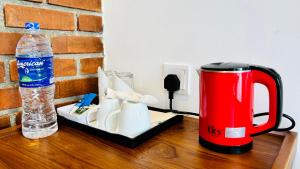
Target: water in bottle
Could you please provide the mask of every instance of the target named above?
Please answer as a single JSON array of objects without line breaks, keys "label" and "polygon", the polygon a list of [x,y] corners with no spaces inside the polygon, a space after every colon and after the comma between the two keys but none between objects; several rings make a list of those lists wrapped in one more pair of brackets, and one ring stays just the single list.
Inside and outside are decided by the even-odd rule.
[{"label": "water in bottle", "polygon": [[54,103],[54,93],[55,89],[53,67],[53,54],[49,40],[44,36],[39,33],[39,23],[29,22],[24,25],[27,33],[22,36],[18,43],[16,50],[17,65],[19,76],[19,87],[21,95],[23,111],[22,116],[22,132],[25,137],[32,139],[36,139],[46,137],[56,132],[58,128],[57,123],[57,118]]}]

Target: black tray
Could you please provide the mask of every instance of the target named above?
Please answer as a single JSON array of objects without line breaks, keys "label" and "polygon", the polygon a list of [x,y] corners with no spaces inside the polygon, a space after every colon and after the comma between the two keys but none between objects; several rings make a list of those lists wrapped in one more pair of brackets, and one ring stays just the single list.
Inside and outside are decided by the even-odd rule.
[{"label": "black tray", "polygon": [[[70,120],[62,116],[58,115],[58,122],[66,124],[66,125],[83,131],[91,134],[96,135],[102,138],[116,143],[130,148],[134,148],[151,138],[163,131],[171,126],[175,124],[183,121],[183,115],[177,115],[165,121],[160,123],[156,126],[135,137],[136,138],[131,138],[118,134],[110,133],[106,131],[102,130],[92,127],[79,123]],[[163,112],[161,113],[166,113],[166,111],[160,109],[154,108],[149,107],[149,110],[158,111]]]}]

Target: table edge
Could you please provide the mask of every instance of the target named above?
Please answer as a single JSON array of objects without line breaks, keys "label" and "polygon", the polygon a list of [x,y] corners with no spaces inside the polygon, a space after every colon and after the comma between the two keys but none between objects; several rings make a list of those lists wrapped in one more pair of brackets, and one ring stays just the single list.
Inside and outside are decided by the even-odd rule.
[{"label": "table edge", "polygon": [[[266,133],[269,135],[281,136],[284,137],[283,141],[280,148],[279,152],[272,166],[272,169],[291,169],[295,158],[296,153],[297,141],[297,133],[295,132],[289,131],[291,132],[276,132]],[[5,129],[0,130],[0,139],[4,137],[8,136],[16,132],[18,132],[20,131],[22,126],[20,125],[16,125]],[[189,117],[184,117],[187,118],[191,118]]]},{"label": "table edge", "polygon": [[272,169],[290,169],[293,167],[293,163],[296,155],[297,143],[297,133],[295,132],[290,131],[288,132],[279,132],[269,133],[275,135],[279,135],[284,136],[284,139],[282,143],[278,154],[272,166]]}]

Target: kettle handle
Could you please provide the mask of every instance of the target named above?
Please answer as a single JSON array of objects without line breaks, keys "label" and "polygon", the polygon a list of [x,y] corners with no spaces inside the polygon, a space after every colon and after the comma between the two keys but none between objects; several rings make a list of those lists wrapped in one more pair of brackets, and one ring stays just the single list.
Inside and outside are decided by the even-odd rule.
[{"label": "kettle handle", "polygon": [[282,82],[279,74],[274,70],[266,67],[258,66],[254,65],[256,66],[251,66],[252,73],[253,77],[253,83],[259,83],[264,85],[267,87],[269,94],[269,118],[267,122],[253,127],[251,131],[251,136],[254,136],[270,132],[278,127],[280,123],[282,114],[282,99],[283,95]]}]

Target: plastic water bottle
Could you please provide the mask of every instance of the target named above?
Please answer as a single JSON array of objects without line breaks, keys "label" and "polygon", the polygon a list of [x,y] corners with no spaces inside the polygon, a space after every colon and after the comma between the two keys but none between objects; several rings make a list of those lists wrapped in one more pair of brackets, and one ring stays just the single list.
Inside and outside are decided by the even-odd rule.
[{"label": "plastic water bottle", "polygon": [[19,87],[22,99],[22,105],[23,109],[22,118],[22,133],[26,138],[35,139],[46,137],[56,132],[58,128],[57,123],[57,118],[54,103],[54,95],[55,89],[53,67],[53,54],[49,40],[44,36],[39,33],[39,24],[34,22],[29,22],[24,25],[27,32],[19,41],[16,50],[17,65],[19,76]]}]

